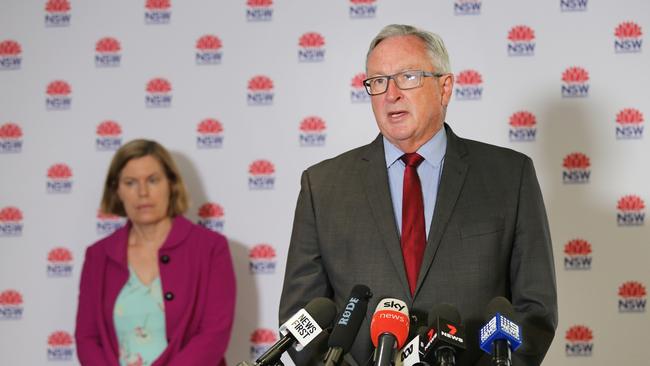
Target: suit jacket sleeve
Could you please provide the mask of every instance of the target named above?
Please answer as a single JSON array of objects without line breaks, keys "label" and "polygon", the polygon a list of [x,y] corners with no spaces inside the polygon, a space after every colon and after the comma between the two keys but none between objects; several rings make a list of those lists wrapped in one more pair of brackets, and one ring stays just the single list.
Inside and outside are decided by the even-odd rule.
[{"label": "suit jacket sleeve", "polygon": [[[301,187],[295,212],[293,228],[287,259],[284,282],[279,310],[280,325],[312,299],[316,297],[332,297],[332,290],[322,259],[319,244],[317,222],[317,213],[314,204],[312,193],[313,186],[308,171],[304,171],[301,178]],[[308,345],[305,349],[298,353],[290,351],[291,356],[297,366],[306,365],[315,365],[326,350],[326,337],[321,336]]]},{"label": "suit jacket sleeve", "polygon": [[225,365],[224,359],[231,334],[234,316],[236,289],[234,271],[230,251],[225,240],[215,247],[211,254],[211,264],[208,279],[208,288],[204,315],[199,330],[180,351],[167,365],[172,366],[192,366]]},{"label": "suit jacket sleeve", "polygon": [[89,365],[98,366],[109,365],[105,359],[105,352],[104,347],[110,346],[102,344],[100,333],[97,323],[99,318],[96,313],[101,307],[97,300],[93,295],[97,291],[93,291],[103,279],[96,278],[94,268],[99,265],[92,255],[91,246],[86,251],[85,258],[81,275],[75,334],[78,358],[82,365]]},{"label": "suit jacket sleeve", "polygon": [[551,240],[548,223],[541,192],[531,159],[526,157],[523,165],[519,195],[516,224],[510,269],[511,292],[513,305],[520,318],[522,329],[523,342],[521,348],[513,353],[513,365],[540,365],[552,341],[557,325],[558,312],[555,274]]}]

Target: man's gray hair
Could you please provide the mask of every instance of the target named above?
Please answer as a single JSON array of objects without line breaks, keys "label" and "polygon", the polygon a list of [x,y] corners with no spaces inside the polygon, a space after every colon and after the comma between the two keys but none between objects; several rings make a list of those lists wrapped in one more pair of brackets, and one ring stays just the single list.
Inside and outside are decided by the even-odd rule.
[{"label": "man's gray hair", "polygon": [[451,69],[448,54],[442,38],[437,34],[408,25],[396,24],[392,24],[384,27],[371,42],[366,58],[366,70],[369,55],[378,44],[385,39],[397,36],[406,36],[411,35],[416,36],[422,40],[430,57],[436,72],[443,73],[451,73]]}]

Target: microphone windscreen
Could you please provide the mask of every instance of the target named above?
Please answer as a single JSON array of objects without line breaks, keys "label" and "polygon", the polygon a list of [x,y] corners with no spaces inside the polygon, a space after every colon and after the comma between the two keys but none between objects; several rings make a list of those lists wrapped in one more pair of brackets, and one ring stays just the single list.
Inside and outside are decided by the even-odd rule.
[{"label": "microphone windscreen", "polygon": [[312,317],[321,328],[324,329],[329,328],[333,322],[336,315],[336,306],[331,299],[322,297],[318,297],[311,300],[304,308]]},{"label": "microphone windscreen", "polygon": [[366,286],[361,284],[358,284],[353,287],[350,294],[350,297],[356,297],[362,299],[366,301],[372,297],[373,295],[370,289]]},{"label": "microphone windscreen", "polygon": [[509,300],[504,297],[499,296],[492,299],[488,304],[486,308],[485,316],[485,320],[488,321],[494,317],[497,312],[509,319],[513,320],[514,310]]},{"label": "microphone windscreen", "polygon": [[461,317],[456,307],[450,304],[446,303],[442,303],[437,305],[432,308],[428,315],[428,322],[430,327],[436,325],[436,321],[438,318],[442,318],[446,320],[457,324],[461,324]]},{"label": "microphone windscreen", "polygon": [[373,296],[370,290],[366,285],[356,285],[352,290],[349,298],[339,317],[337,324],[335,324],[328,341],[328,347],[332,348],[337,347],[341,347],[346,354],[349,351],[353,344],[357,334],[366,315],[368,304],[368,299]]},{"label": "microphone windscreen", "polygon": [[410,325],[410,321],[408,309],[406,303],[401,300],[393,298],[385,298],[379,302],[373,316],[371,322],[370,336],[374,346],[377,347],[379,342],[379,338],[382,334],[387,333],[391,334],[397,339],[397,348],[402,348],[407,341]]}]

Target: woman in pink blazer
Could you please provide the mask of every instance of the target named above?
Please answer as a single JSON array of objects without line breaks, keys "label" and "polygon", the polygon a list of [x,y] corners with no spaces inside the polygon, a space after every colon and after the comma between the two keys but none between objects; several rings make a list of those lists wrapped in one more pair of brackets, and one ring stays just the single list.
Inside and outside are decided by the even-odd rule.
[{"label": "woman in pink blazer", "polygon": [[235,280],[231,257],[226,239],[221,235],[192,223],[181,215],[187,210],[187,194],[181,177],[169,153],[157,142],[146,140],[133,140],[119,149],[112,160],[107,176],[101,205],[102,211],[128,217],[126,225],[88,248],[81,276],[75,335],[79,360],[82,365],[159,366],[221,366],[226,364],[224,357],[230,338],[234,314],[235,298]]}]

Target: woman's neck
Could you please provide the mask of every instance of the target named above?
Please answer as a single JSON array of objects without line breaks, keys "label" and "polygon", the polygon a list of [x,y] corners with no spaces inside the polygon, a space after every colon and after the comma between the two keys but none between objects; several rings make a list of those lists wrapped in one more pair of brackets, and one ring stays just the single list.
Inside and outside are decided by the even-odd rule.
[{"label": "woman's neck", "polygon": [[129,235],[129,245],[135,245],[152,247],[150,249],[157,249],[161,247],[170,232],[172,224],[172,219],[168,217],[155,223],[147,224],[139,224],[133,223]]}]

